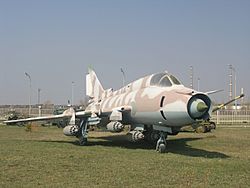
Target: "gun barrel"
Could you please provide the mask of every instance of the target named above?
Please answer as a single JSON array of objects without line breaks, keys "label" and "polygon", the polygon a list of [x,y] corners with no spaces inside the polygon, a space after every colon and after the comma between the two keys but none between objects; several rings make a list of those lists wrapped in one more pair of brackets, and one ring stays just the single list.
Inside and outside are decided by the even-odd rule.
[{"label": "gun barrel", "polygon": [[246,95],[242,94],[229,101],[214,108],[213,111],[214,112],[218,110],[231,103],[245,96]]}]

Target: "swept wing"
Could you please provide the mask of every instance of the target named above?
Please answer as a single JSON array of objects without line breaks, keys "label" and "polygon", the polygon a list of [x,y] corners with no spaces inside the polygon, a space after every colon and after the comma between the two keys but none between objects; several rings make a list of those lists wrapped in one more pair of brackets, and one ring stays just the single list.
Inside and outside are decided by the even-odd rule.
[{"label": "swept wing", "polygon": [[16,123],[27,122],[38,121],[53,120],[57,119],[72,118],[72,116],[74,116],[78,118],[83,118],[88,117],[92,114],[91,113],[90,111],[84,111],[74,112],[76,111],[72,108],[70,108],[66,110],[61,114],[57,115],[44,116],[40,117],[27,118],[25,119],[9,120],[3,122],[6,123]]}]

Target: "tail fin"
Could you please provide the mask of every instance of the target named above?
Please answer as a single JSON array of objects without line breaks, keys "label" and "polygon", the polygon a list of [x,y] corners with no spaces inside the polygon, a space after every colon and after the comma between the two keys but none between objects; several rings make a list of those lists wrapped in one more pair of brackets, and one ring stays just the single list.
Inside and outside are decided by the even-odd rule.
[{"label": "tail fin", "polygon": [[90,98],[97,99],[97,100],[100,99],[104,91],[104,90],[94,71],[90,68],[89,67],[88,74],[86,76],[86,95],[90,97]]}]

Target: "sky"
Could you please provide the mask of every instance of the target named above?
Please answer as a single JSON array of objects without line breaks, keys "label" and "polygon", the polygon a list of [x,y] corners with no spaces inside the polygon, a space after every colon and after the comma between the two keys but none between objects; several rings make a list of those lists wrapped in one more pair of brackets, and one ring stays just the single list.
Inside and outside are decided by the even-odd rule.
[{"label": "sky", "polygon": [[249,100],[250,88],[250,0],[244,0],[123,0],[71,0],[21,0],[0,0],[0,104],[29,104],[29,80],[25,73],[26,71],[31,77],[31,86],[32,90],[31,99],[32,104],[36,104],[38,100],[38,88],[40,88],[41,102],[50,101],[55,104],[65,104],[71,99],[73,86],[73,104],[79,104],[80,100],[85,98],[85,76],[90,65],[94,69],[104,88],[112,88],[117,89],[122,86],[122,77],[121,68],[125,71],[127,83],[146,75],[167,70],[181,80],[184,85],[190,86],[190,66],[193,66],[194,78],[194,89],[198,88],[198,77],[201,91],[208,91],[222,88],[223,92],[216,94],[212,97],[215,102],[227,102],[229,93],[229,63],[235,68],[237,95],[242,87],[246,95],[245,100]]}]

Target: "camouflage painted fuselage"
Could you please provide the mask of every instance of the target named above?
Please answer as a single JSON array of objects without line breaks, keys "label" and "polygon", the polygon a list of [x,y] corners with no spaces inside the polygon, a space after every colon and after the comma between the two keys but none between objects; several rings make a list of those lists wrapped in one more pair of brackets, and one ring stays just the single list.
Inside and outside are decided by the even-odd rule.
[{"label": "camouflage painted fuselage", "polygon": [[[167,78],[172,82],[168,85],[164,84],[160,84],[154,83],[157,74],[150,75],[135,81],[129,84],[117,91],[107,90],[101,93],[97,94],[98,98],[91,103],[86,109],[99,113],[97,114],[105,114],[108,116],[115,109],[119,107],[130,107],[131,109],[130,113],[123,113],[122,122],[128,124],[133,124],[156,125],[172,127],[173,126],[178,126],[178,127],[193,123],[198,119],[208,118],[210,114],[212,107],[209,101],[209,109],[206,110],[206,117],[204,112],[201,113],[196,108],[189,104],[190,99],[195,97],[194,96],[198,93],[193,90],[185,87],[177,81],[177,84],[173,83],[169,74],[165,73],[160,73],[159,80]],[[206,97],[206,100],[211,101],[205,94],[197,94],[199,95],[203,95],[203,98]],[[196,113],[199,115],[194,118],[190,113]],[[98,91],[102,91],[102,89],[98,89]],[[204,118],[202,115],[204,113]],[[160,77],[162,74],[162,78]]]}]

